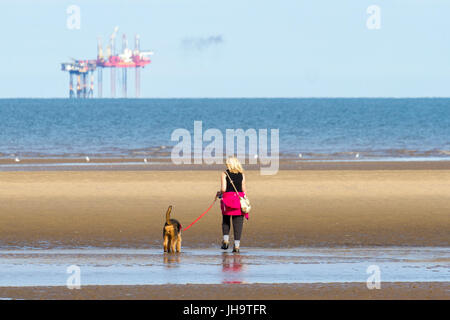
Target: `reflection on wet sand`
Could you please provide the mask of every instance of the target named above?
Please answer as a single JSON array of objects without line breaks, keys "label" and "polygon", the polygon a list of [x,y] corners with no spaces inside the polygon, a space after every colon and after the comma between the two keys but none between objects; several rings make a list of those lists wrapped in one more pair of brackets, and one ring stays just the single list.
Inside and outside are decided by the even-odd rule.
[{"label": "reflection on wet sand", "polygon": [[243,274],[245,267],[242,263],[242,258],[239,253],[231,254],[227,252],[222,252],[222,264],[223,278],[222,283],[245,283],[244,279]]},{"label": "reflection on wet sand", "polygon": [[163,262],[165,267],[168,268],[174,268],[179,267],[180,259],[180,253],[164,253],[163,256]]}]

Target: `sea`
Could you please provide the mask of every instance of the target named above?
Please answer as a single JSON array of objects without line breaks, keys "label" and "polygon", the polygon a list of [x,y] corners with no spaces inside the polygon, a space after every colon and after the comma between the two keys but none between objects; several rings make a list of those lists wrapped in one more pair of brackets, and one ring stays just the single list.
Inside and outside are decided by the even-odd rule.
[{"label": "sea", "polygon": [[450,160],[450,99],[446,98],[285,98],[241,98],[226,99],[199,99],[0,99],[0,158],[73,158],[86,156],[108,158],[170,157],[170,149],[178,143],[170,138],[175,129],[185,129],[194,135],[194,121],[201,121],[203,132],[208,129],[217,129],[225,135],[227,129],[279,130],[279,152],[281,158],[300,158],[304,160],[326,161],[367,160],[373,161]]}]

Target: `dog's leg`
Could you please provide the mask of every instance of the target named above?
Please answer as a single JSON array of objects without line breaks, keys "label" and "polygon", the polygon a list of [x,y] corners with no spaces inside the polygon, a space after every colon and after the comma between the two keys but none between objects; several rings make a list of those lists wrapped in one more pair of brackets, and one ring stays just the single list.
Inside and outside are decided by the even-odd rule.
[{"label": "dog's leg", "polygon": [[169,242],[169,238],[167,234],[165,235],[164,236],[164,243],[163,241],[164,248],[164,252],[168,252],[169,248],[168,247]]},{"label": "dog's leg", "polygon": [[182,243],[181,233],[179,233],[177,237],[176,246],[177,252],[181,252],[181,241]]},{"label": "dog's leg", "polygon": [[170,248],[171,246],[171,252],[174,253],[176,249],[176,239],[175,237],[171,237]]},{"label": "dog's leg", "polygon": [[174,236],[172,235],[170,235],[169,240],[169,252],[171,253],[175,252],[174,241]]}]

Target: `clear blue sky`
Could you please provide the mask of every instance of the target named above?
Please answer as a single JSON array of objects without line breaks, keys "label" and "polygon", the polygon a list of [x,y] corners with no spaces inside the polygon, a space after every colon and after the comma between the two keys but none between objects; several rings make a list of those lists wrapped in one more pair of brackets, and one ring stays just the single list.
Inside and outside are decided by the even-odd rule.
[{"label": "clear blue sky", "polygon": [[[64,0],[43,1],[1,0],[0,5],[1,48],[0,53],[0,97],[67,97],[69,75],[61,71],[59,63],[75,58],[95,58],[97,37],[102,36],[105,43],[116,25],[120,27],[118,40],[125,31],[131,43],[135,32],[141,34],[141,48],[153,50],[152,64],[142,71],[142,97],[383,97],[450,96],[450,0],[270,0],[191,0],[126,1]],[[381,8],[381,30],[370,30],[366,27],[367,7],[374,4]],[[66,26],[67,15],[66,10],[69,5],[78,5],[81,10],[81,30],[69,30]],[[194,45],[186,45],[186,39],[194,44],[212,36],[221,36],[224,41],[199,48]],[[109,71],[104,71],[104,92],[107,97],[109,90]],[[133,95],[133,83],[129,82],[129,96]],[[135,76],[130,72],[129,79]]]}]

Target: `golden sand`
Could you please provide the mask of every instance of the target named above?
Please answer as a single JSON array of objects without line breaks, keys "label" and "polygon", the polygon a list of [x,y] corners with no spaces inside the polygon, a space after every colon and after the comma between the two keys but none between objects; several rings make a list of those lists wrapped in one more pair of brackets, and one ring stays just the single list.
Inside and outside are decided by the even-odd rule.
[{"label": "golden sand", "polygon": [[[405,246],[450,246],[450,170],[282,170],[275,176],[263,176],[256,171],[247,171],[247,190],[253,206],[249,221],[245,223],[241,245],[265,247],[320,246]],[[174,205],[172,216],[186,226],[196,218],[210,205],[219,186],[220,171],[74,171],[0,172],[0,246],[7,246],[112,246],[135,247],[162,246],[162,230],[168,205]],[[195,225],[183,234],[183,246],[200,247],[218,245],[221,237],[221,217],[219,205],[217,205]]]},{"label": "golden sand", "polygon": [[153,285],[131,286],[82,286],[79,290],[62,287],[0,287],[0,297],[19,299],[139,299],[164,300],[176,299],[193,300],[215,300],[219,299],[234,300],[268,300],[329,299],[355,299],[400,299],[404,300],[423,299],[439,299],[446,300],[450,299],[450,282],[412,283],[401,283],[383,282],[379,290],[375,289],[371,290],[367,289],[366,283],[323,283],[301,284],[234,284],[200,285],[196,284],[184,285]]}]

